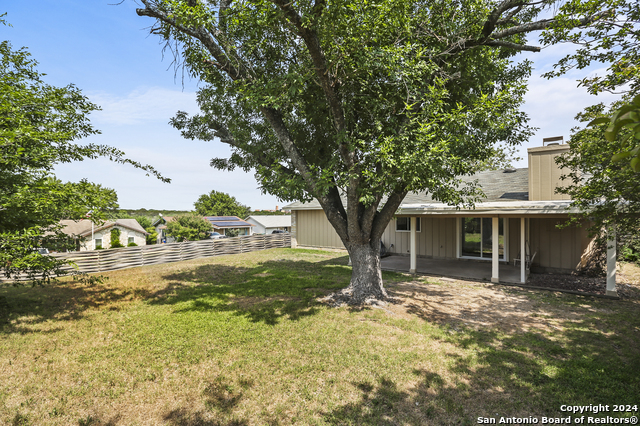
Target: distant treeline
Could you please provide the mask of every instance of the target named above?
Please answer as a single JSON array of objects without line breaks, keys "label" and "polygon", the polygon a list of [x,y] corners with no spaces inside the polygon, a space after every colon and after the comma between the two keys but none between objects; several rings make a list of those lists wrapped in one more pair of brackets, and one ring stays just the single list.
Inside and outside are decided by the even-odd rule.
[{"label": "distant treeline", "polygon": [[136,216],[151,217],[149,218],[156,217],[160,214],[164,216],[173,216],[185,214],[189,213],[192,211],[169,210],[162,210],[148,209],[142,208],[140,209],[120,209],[116,211],[116,218],[121,218],[128,217],[135,218]]},{"label": "distant treeline", "polygon": [[[114,218],[130,218],[143,217],[156,218],[160,213],[164,216],[168,216],[170,217],[190,213],[193,211],[169,210],[159,210],[142,208],[140,209],[122,209],[116,210],[114,214],[113,213]],[[252,211],[248,214],[253,216],[260,215],[287,215],[291,212],[277,211],[271,211],[261,210],[259,211]]]}]

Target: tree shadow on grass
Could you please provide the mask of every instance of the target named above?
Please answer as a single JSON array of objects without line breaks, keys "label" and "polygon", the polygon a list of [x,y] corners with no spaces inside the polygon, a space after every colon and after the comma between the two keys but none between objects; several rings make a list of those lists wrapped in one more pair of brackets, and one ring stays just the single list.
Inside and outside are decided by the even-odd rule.
[{"label": "tree shadow on grass", "polygon": [[213,418],[206,413],[198,411],[192,412],[185,409],[177,409],[171,411],[162,417],[168,426],[248,426],[249,422],[243,419],[222,420]]},{"label": "tree shadow on grass", "polygon": [[74,281],[66,281],[39,288],[21,287],[0,287],[0,334],[53,333],[62,328],[37,329],[36,325],[54,321],[70,321],[82,318],[86,310],[100,308],[119,309],[118,303],[134,300],[146,300],[156,304],[176,304],[193,297],[192,304],[179,309],[188,310],[201,310],[220,309],[245,314],[253,320],[274,324],[284,315],[294,320],[317,312],[313,300],[317,297],[347,285],[350,275],[346,256],[313,262],[282,259],[265,262],[255,267],[229,266],[215,263],[190,268],[184,272],[163,276],[169,282],[165,289],[154,291],[143,288],[115,288],[108,283],[87,285]]},{"label": "tree shadow on grass", "polygon": [[262,322],[273,326],[285,317],[294,321],[318,313],[319,307],[316,298],[347,286],[350,278],[350,270],[338,258],[317,262],[284,259],[263,262],[251,268],[214,264],[203,265],[187,271],[163,276],[169,283],[167,289],[153,295],[150,304],[169,305],[176,305],[174,312],[203,311],[232,312],[236,315],[243,316],[254,322]]},{"label": "tree shadow on grass", "polygon": [[[270,260],[251,267],[233,266],[213,263],[192,267],[187,266],[187,271],[162,276],[168,283],[163,289],[154,291],[143,288],[115,288],[108,283],[89,285],[71,281],[39,288],[17,287],[0,287],[0,334],[53,333],[61,328],[38,329],[33,326],[51,321],[68,321],[82,318],[86,310],[100,308],[119,309],[118,303],[134,300],[147,300],[152,304],[182,304],[175,312],[205,310],[231,311],[248,317],[252,321],[274,325],[283,317],[296,320],[316,313],[319,306],[314,299],[348,286],[352,269],[347,266],[348,256],[340,256],[316,261],[281,259]],[[383,272],[383,276],[391,280],[403,280],[402,275]]]},{"label": "tree shadow on grass", "polygon": [[[413,313],[429,322],[439,324],[430,337],[434,347],[444,348],[448,360],[444,372],[416,369],[417,384],[401,386],[385,377],[384,371],[372,382],[354,383],[361,393],[358,401],[344,405],[324,414],[328,424],[390,425],[395,424],[476,424],[478,417],[496,418],[497,423],[501,417],[540,417],[566,418],[572,414],[560,409],[561,405],[587,405],[637,404],[637,397],[640,393],[640,344],[635,337],[640,326],[636,305],[629,303],[621,307],[620,301],[598,300],[579,296],[550,294],[540,298],[549,305],[559,301],[559,307],[573,312],[565,318],[556,318],[555,327],[539,328],[520,321],[523,300],[515,295],[503,307],[503,316],[491,323],[475,322],[469,311],[462,308],[458,312],[443,309],[436,304],[413,307]],[[611,410],[589,415],[594,417],[636,415],[638,412],[616,413]],[[478,311],[502,308],[494,299],[486,299]],[[431,295],[452,289],[429,289]]]},{"label": "tree shadow on grass", "polygon": [[237,417],[233,412],[236,406],[240,403],[244,396],[244,392],[255,383],[250,380],[241,380],[236,383],[221,376],[217,376],[214,380],[208,382],[203,391],[204,406],[207,410],[197,411],[192,411],[183,408],[171,410],[162,417],[168,425],[175,426],[244,426],[249,425],[249,421]]},{"label": "tree shadow on grass", "polygon": [[62,328],[51,328],[44,330],[31,328],[35,325],[45,323],[51,320],[60,321],[66,321],[77,320],[83,317],[86,310],[104,307],[110,305],[112,309],[118,309],[117,302],[150,297],[151,293],[144,289],[128,289],[114,288],[101,284],[87,285],[74,281],[66,281],[61,283],[38,288],[22,287],[10,287],[0,288],[0,334],[10,334],[15,333],[24,334],[36,332],[40,334],[53,333]]}]

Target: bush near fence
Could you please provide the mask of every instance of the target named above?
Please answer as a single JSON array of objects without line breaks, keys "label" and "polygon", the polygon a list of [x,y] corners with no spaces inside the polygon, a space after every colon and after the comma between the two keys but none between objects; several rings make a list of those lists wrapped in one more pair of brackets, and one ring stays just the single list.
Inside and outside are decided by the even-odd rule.
[{"label": "bush near fence", "polygon": [[[66,272],[71,273],[77,271],[87,273],[96,273],[143,266],[160,264],[223,255],[244,253],[274,248],[291,247],[291,236],[287,234],[270,234],[266,235],[239,236],[233,238],[174,243],[113,249],[51,254],[55,258],[64,259],[75,264],[77,268],[71,265],[63,267]],[[10,281],[1,277],[0,281]]]}]

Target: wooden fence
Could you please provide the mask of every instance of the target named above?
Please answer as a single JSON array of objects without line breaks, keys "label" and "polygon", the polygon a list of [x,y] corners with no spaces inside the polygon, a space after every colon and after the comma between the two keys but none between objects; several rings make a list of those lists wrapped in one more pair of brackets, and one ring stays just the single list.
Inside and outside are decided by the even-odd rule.
[{"label": "wooden fence", "polygon": [[[68,260],[76,265],[77,269],[70,265],[63,266],[63,270],[70,272],[76,271],[90,273],[96,273],[150,265],[160,264],[222,255],[243,253],[274,248],[291,247],[291,236],[287,234],[270,234],[266,235],[239,236],[232,238],[152,245],[114,249],[72,252],[50,254],[55,258]],[[0,281],[5,281],[4,276],[0,276]]]}]

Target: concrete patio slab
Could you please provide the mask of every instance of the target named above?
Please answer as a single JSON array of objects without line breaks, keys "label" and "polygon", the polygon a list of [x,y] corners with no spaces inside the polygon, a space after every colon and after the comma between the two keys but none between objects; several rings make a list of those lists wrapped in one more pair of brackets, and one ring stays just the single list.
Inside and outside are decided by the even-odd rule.
[{"label": "concrete patio slab", "polygon": [[[416,272],[420,274],[484,281],[491,281],[492,269],[492,265],[490,261],[471,260],[461,259],[439,259],[417,258]],[[392,255],[381,259],[381,269],[408,273],[410,268],[410,258],[407,256],[394,256]],[[499,266],[499,278],[500,282],[520,284],[520,266],[515,266],[501,262]]]}]

